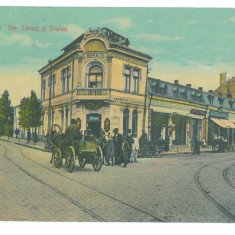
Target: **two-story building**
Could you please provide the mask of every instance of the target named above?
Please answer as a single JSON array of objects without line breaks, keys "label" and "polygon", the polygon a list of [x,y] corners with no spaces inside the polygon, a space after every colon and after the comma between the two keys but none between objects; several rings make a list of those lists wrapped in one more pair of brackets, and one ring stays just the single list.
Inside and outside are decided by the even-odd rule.
[{"label": "two-story building", "polygon": [[125,134],[129,128],[138,136],[140,136],[142,128],[144,109],[145,90],[146,84],[148,63],[152,58],[148,55],[130,48],[128,39],[106,28],[101,28],[84,33],[64,48],[62,50],[62,54],[39,70],[41,77],[41,96],[44,114],[43,119],[42,132],[47,133],[53,124],[59,124],[63,132],[73,119],[80,125],[82,130],[89,129],[96,131],[101,128],[108,132],[112,132],[113,128],[118,128],[120,133]]}]

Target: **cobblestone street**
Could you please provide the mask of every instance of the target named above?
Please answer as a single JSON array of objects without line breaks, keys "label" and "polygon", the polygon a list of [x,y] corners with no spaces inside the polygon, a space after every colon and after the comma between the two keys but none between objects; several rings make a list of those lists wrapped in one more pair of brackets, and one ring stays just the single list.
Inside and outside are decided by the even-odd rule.
[{"label": "cobblestone street", "polygon": [[126,169],[120,166],[103,166],[99,172],[95,172],[90,164],[86,165],[84,169],[80,168],[77,159],[74,173],[69,173],[64,169],[64,165],[58,169],[49,163],[51,154],[22,146],[0,141],[0,221],[84,221],[143,222],[235,222],[235,153],[203,153],[199,156],[188,154],[176,154],[169,156],[165,155],[161,158],[146,158],[138,159],[138,163],[128,164]]}]

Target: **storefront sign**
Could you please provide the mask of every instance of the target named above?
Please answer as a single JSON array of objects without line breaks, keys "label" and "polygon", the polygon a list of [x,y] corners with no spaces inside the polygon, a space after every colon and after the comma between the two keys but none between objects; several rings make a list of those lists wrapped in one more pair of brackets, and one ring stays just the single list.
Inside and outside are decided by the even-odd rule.
[{"label": "storefront sign", "polygon": [[203,127],[202,140],[206,140],[206,119],[203,119]]},{"label": "storefront sign", "polygon": [[96,121],[94,122],[98,121],[97,122],[101,121],[101,115],[97,114],[91,114],[87,115],[87,121]]},{"label": "storefront sign", "polygon": [[204,116],[206,115],[206,111],[194,109],[191,109],[190,113],[192,114]]},{"label": "storefront sign", "polygon": [[229,113],[224,112],[215,110],[210,110],[209,117],[214,118],[225,119],[229,119]]},{"label": "storefront sign", "polygon": [[104,129],[107,133],[110,129],[110,119],[108,118],[106,118],[104,122]]}]

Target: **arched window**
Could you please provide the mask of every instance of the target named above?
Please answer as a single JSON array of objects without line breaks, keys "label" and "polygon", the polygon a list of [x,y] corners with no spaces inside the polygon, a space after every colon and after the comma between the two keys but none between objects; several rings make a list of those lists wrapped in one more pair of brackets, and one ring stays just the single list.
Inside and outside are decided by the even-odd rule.
[{"label": "arched window", "polygon": [[89,70],[88,79],[88,87],[91,88],[102,88],[103,84],[103,71],[101,67],[97,65],[94,65],[96,66],[92,66]]},{"label": "arched window", "polygon": [[126,135],[129,128],[129,111],[126,107],[126,109],[124,109],[123,114],[123,135],[125,136]]},{"label": "arched window", "polygon": [[137,110],[133,110],[132,115],[132,134],[135,136],[137,136],[138,130],[138,111]]}]

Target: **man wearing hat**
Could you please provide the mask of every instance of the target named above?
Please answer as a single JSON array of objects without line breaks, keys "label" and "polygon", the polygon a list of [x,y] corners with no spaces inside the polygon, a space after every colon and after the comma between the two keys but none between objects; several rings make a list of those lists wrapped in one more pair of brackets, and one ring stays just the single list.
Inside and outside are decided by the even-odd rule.
[{"label": "man wearing hat", "polygon": [[114,135],[113,138],[115,150],[115,164],[121,164],[121,160],[122,148],[123,139],[122,135],[118,133],[118,128],[115,128],[113,131]]}]

